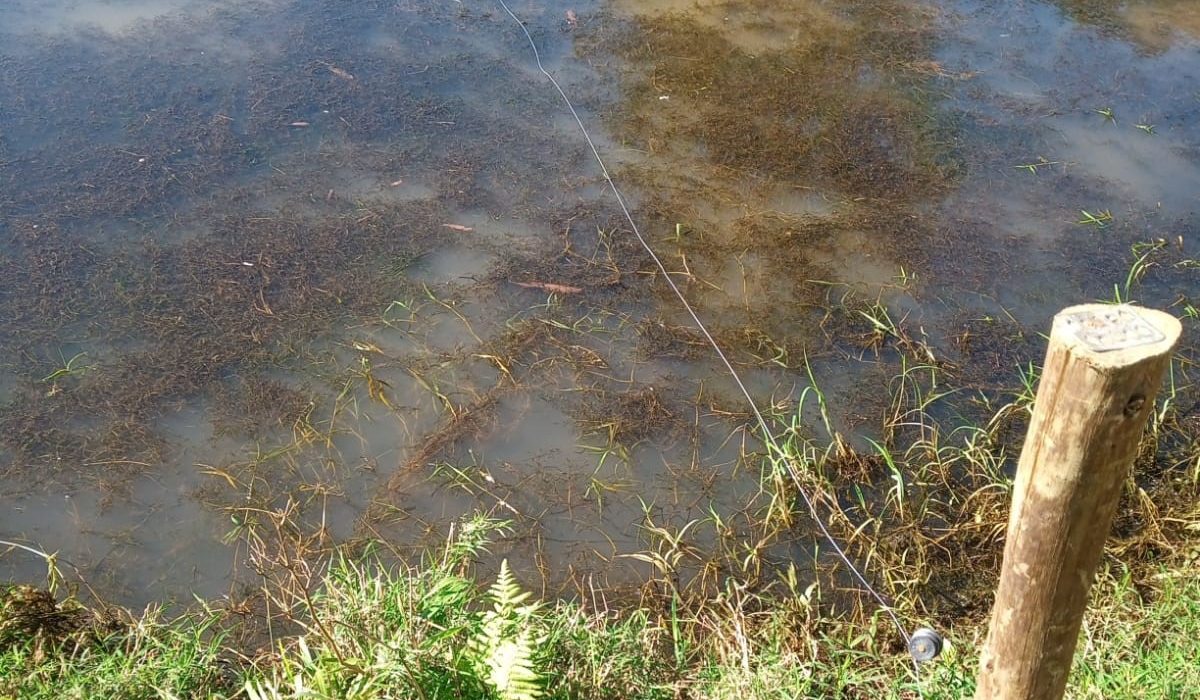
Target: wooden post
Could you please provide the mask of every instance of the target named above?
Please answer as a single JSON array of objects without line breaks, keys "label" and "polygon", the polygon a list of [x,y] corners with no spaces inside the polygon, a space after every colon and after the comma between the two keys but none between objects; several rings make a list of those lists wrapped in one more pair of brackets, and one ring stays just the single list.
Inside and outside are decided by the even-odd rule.
[{"label": "wooden post", "polygon": [[1063,697],[1090,588],[1128,471],[1136,456],[1143,429],[1182,328],[1177,319],[1165,313],[1130,306],[1086,305],[1067,308],[1055,317],[1033,413],[1018,466],[1002,570],[977,687],[976,700],[1059,700]]}]

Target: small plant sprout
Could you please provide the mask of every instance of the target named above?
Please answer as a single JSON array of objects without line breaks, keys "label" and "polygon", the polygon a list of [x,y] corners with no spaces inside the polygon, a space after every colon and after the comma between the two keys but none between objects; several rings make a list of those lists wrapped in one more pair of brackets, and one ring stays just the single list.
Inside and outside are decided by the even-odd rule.
[{"label": "small plant sprout", "polygon": [[1139,283],[1150,268],[1156,265],[1151,259],[1152,254],[1166,247],[1167,243],[1165,239],[1159,238],[1155,240],[1135,243],[1131,248],[1134,258],[1126,278],[1124,286],[1124,297],[1128,298],[1133,287]]},{"label": "small plant sprout", "polygon": [[911,288],[918,280],[917,273],[907,270],[904,266],[900,266],[899,272],[895,278],[899,287],[906,290]]},{"label": "small plant sprout", "polygon": [[86,373],[87,370],[91,369],[91,366],[76,364],[83,358],[87,356],[87,352],[82,352],[78,353],[68,360],[60,353],[60,357],[63,361],[63,365],[48,375],[41,379],[41,383],[52,383],[60,379],[71,376],[80,376]]},{"label": "small plant sprout", "polygon": [[62,366],[41,379],[42,383],[50,385],[46,395],[50,397],[58,395],[63,390],[58,381],[70,377],[78,377],[84,375],[92,366],[78,364],[80,360],[86,356],[87,352],[80,352],[68,360],[64,358],[60,350],[60,358],[63,362]]},{"label": "small plant sprout", "polygon": [[1059,161],[1050,161],[1039,155],[1037,162],[1024,163],[1013,166],[1014,168],[1026,170],[1032,174],[1037,174],[1040,168],[1062,163]]},{"label": "small plant sprout", "polygon": [[1113,221],[1113,217],[1109,209],[1104,209],[1094,214],[1086,210],[1080,210],[1081,217],[1076,223],[1080,225],[1091,225],[1099,228],[1103,228]]}]

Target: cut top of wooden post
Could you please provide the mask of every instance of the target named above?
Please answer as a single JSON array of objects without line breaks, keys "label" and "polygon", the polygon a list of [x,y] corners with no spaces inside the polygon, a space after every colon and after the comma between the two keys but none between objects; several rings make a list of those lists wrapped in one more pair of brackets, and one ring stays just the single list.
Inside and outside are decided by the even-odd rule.
[{"label": "cut top of wooden post", "polygon": [[1100,371],[1130,366],[1146,359],[1171,352],[1182,331],[1181,324],[1174,316],[1160,311],[1129,305],[1086,304],[1067,308],[1055,316],[1051,336],[1068,347],[1074,356],[1083,359]]}]

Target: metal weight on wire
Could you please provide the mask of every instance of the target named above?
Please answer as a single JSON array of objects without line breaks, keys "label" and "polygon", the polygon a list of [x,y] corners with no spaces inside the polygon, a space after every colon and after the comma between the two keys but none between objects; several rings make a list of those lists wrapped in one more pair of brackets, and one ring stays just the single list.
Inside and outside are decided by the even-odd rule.
[{"label": "metal weight on wire", "polygon": [[916,662],[921,663],[931,661],[940,655],[944,646],[944,638],[935,630],[928,628],[920,628],[912,633],[908,646],[909,653]]}]

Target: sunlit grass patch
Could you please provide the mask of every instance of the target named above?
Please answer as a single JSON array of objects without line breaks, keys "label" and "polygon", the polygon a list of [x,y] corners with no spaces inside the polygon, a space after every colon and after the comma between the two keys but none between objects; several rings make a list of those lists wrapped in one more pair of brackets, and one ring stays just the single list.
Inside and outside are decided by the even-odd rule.
[{"label": "sunlit grass patch", "polygon": [[222,635],[214,631],[215,615],[199,613],[168,622],[154,609],[132,618],[122,613],[111,614],[89,611],[73,601],[56,602],[52,596],[20,585],[0,591],[0,699],[60,700],[64,698],[113,698],[119,700],[138,700],[151,697],[224,697],[236,678],[229,674],[230,667],[223,659]]}]

